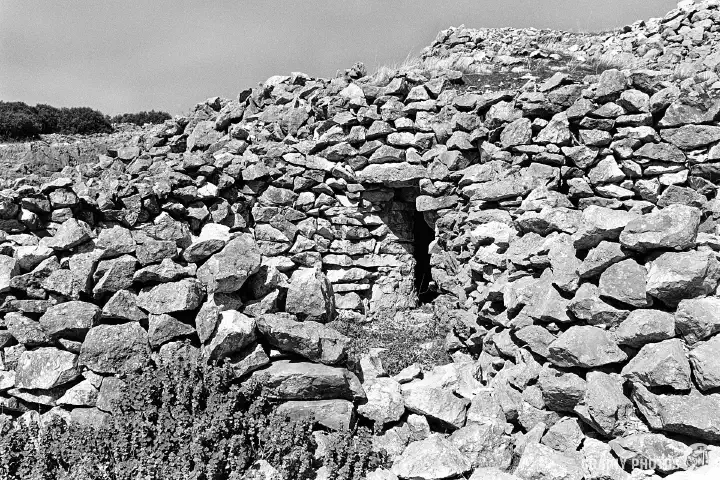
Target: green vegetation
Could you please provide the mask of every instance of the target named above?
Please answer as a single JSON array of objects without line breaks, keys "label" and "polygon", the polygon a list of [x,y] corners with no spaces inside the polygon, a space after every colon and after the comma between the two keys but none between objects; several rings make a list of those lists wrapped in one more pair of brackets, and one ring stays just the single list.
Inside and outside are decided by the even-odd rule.
[{"label": "green vegetation", "polygon": [[[156,479],[239,480],[256,460],[266,460],[286,478],[301,479],[314,478],[316,445],[310,423],[289,421],[275,413],[275,404],[257,386],[247,382],[239,385],[230,368],[202,365],[179,359],[127,376],[113,415],[101,425],[83,426],[74,423],[69,426],[57,418],[42,425],[28,423],[21,427],[0,423],[0,478],[11,480],[67,479],[112,480]],[[368,469],[377,465],[380,457],[370,451],[369,433],[359,431],[334,433],[325,461],[333,480],[362,479]]]},{"label": "green vegetation", "polygon": [[49,105],[39,104],[34,107],[29,106],[23,102],[0,102],[0,139],[7,140],[22,140],[35,138],[40,134],[60,133],[65,134],[77,134],[110,133],[112,129],[109,119],[100,112],[87,107],[56,108]]},{"label": "green vegetation", "polygon": [[150,111],[143,111],[135,113],[128,113],[117,115],[111,118],[111,123],[131,123],[140,126],[142,126],[147,123],[154,124],[160,124],[172,118],[168,112],[152,110]]}]

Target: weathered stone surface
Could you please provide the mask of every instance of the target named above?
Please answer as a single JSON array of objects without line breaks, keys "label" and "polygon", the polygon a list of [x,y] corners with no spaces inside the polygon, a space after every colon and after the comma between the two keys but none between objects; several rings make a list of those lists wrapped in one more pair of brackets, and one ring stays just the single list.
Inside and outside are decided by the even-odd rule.
[{"label": "weathered stone surface", "polygon": [[594,277],[602,273],[605,269],[614,264],[627,258],[628,256],[622,249],[620,244],[613,242],[601,241],[596,247],[589,251],[587,255],[578,268],[578,273],[581,279]]},{"label": "weathered stone surface", "polygon": [[662,435],[650,433],[638,433],[619,438],[610,442],[611,447],[622,461],[634,467],[649,470],[655,470],[662,473],[668,473],[678,470],[686,470],[692,466],[693,448],[681,442],[667,438]]},{"label": "weathered stone surface", "polygon": [[81,301],[70,301],[50,307],[40,318],[40,324],[45,331],[53,338],[65,338],[78,340],[82,340],[90,328],[92,328],[100,317],[101,313],[100,308],[93,304]]},{"label": "weathered stone surface", "polygon": [[118,403],[122,401],[123,397],[123,390],[126,385],[120,378],[109,376],[111,377],[105,377],[102,381],[96,401],[96,407],[106,412],[114,412]]},{"label": "weathered stone surface", "polygon": [[366,167],[358,172],[358,180],[362,182],[383,184],[390,187],[399,187],[406,186],[423,178],[426,178],[428,174],[426,169],[420,165],[411,164],[406,162],[401,163],[395,163],[373,164]]},{"label": "weathered stone surface", "polygon": [[683,299],[704,296],[714,291],[720,277],[720,265],[713,251],[690,251],[688,252],[664,253],[651,262],[648,269],[647,282],[647,293],[669,305],[675,305]]},{"label": "weathered stone surface", "polygon": [[720,332],[720,298],[716,297],[705,297],[707,298],[686,299],[679,302],[675,315],[675,321],[677,332],[684,337],[689,344],[693,344],[708,337]]},{"label": "weathered stone surface", "polygon": [[689,353],[689,359],[692,366],[693,376],[699,388],[704,391],[715,388],[720,387],[720,336],[716,335],[705,342],[696,345]]},{"label": "weathered stone surface", "polygon": [[594,205],[592,205],[583,210],[583,222],[578,230],[573,236],[574,244],[577,249],[587,249],[595,247],[603,240],[616,241],[620,234],[627,224],[638,217],[637,214],[621,210],[615,210]]},{"label": "weathered stone surface", "polygon": [[134,371],[146,365],[150,358],[150,347],[146,331],[136,322],[116,325],[99,325],[89,330],[81,347],[78,363],[97,373],[115,374],[125,372]]},{"label": "weathered stone surface", "polygon": [[523,117],[512,122],[505,126],[500,137],[500,142],[504,148],[509,148],[514,146],[526,144],[530,142],[532,135],[531,120]]},{"label": "weathered stone surface", "polygon": [[278,399],[293,400],[345,399],[352,400],[359,398],[365,398],[365,394],[356,376],[345,369],[318,364],[281,360],[272,363],[268,368],[254,372],[251,378],[258,380],[269,389],[270,395]]},{"label": "weathered stone surface", "polygon": [[587,387],[586,382],[579,376],[570,372],[564,372],[548,366],[542,369],[539,375],[537,384],[542,393],[542,397],[545,405],[548,409],[555,411],[572,411],[579,402],[584,398]]},{"label": "weathered stone surface", "polygon": [[330,365],[337,364],[345,358],[350,340],[333,329],[313,321],[298,322],[292,315],[282,314],[267,314],[260,317],[257,321],[258,330],[270,344],[281,350],[298,354],[310,360]]},{"label": "weathered stone surface", "polygon": [[410,443],[399,458],[397,458],[393,464],[391,471],[401,479],[415,479],[420,478],[430,480],[437,480],[453,478],[470,471],[472,467],[469,459],[448,440],[437,434],[431,436],[426,439]]},{"label": "weathered stone surface", "polygon": [[70,382],[79,376],[78,362],[78,355],[50,347],[45,347],[23,352],[15,370],[15,387],[33,390],[37,389],[48,390]]},{"label": "weathered stone surface", "polygon": [[574,452],[579,448],[585,437],[582,431],[579,420],[571,417],[564,417],[549,428],[543,437],[541,443],[550,447],[557,451],[564,452]]},{"label": "weathered stone surface", "polygon": [[593,438],[585,437],[581,451],[583,471],[585,475],[585,480],[628,480],[631,476],[623,470],[611,453],[610,447],[602,441]]},{"label": "weathered stone surface", "polygon": [[457,429],[463,426],[466,420],[468,401],[457,397],[451,392],[445,389],[439,388],[420,386],[415,386],[413,383],[402,385],[403,396],[406,408],[415,413],[420,414],[437,421],[449,428]]},{"label": "weathered stone surface", "polygon": [[243,377],[253,372],[270,364],[270,359],[261,344],[257,344],[253,347],[252,345],[239,353],[228,357],[225,361],[232,369],[237,379]]},{"label": "weathered stone surface", "polygon": [[379,377],[377,378],[367,379],[363,385],[367,398],[367,403],[358,407],[358,413],[367,418],[374,421],[377,426],[381,427],[385,424],[395,422],[399,420],[405,411],[405,406],[401,384],[394,379]]},{"label": "weathered stone surface", "polygon": [[10,312],[5,315],[5,321],[7,330],[14,339],[19,343],[27,347],[50,345],[52,341],[51,337],[45,332],[40,323],[17,312]]},{"label": "weathered stone surface", "polygon": [[632,396],[633,400],[651,428],[659,430],[687,435],[708,441],[716,442],[720,440],[720,394],[703,395],[694,389],[688,395],[658,395],[651,393],[644,385],[634,384]]},{"label": "weathered stone surface", "polygon": [[663,209],[644,215],[639,218],[628,223],[619,236],[623,246],[636,250],[645,251],[656,249],[662,249],[685,250],[694,247],[700,222],[701,213],[700,209],[684,205],[674,204]]},{"label": "weathered stone surface", "polygon": [[661,130],[660,134],[664,140],[684,150],[691,150],[717,142],[720,138],[720,127],[709,125],[686,125],[676,128],[672,128]]},{"label": "weathered stone surface", "polygon": [[549,447],[539,443],[532,443],[526,446],[515,473],[516,475],[525,480],[583,480],[583,470],[581,465],[580,456],[575,454],[556,451]]},{"label": "weathered stone surface", "polygon": [[587,387],[584,398],[574,409],[582,420],[601,434],[610,437],[617,436],[628,430],[634,430],[639,419],[635,416],[633,404],[624,394],[622,377],[616,374],[608,374],[593,370],[586,375]]},{"label": "weathered stone surface", "polygon": [[193,279],[186,279],[176,282],[166,283],[155,286],[143,288],[138,296],[137,305],[148,312],[155,315],[193,310],[199,307],[202,300],[203,291],[200,283]]},{"label": "weathered stone surface", "polygon": [[10,282],[11,278],[20,273],[19,262],[15,258],[5,255],[0,255],[0,294],[10,290]]},{"label": "weathered stone surface", "polygon": [[131,321],[142,321],[147,319],[147,314],[138,308],[137,303],[138,298],[136,294],[129,290],[119,290],[104,304],[102,311],[102,317],[109,319]]},{"label": "weathered stone surface", "polygon": [[291,275],[286,302],[286,311],[297,315],[302,319],[324,322],[330,321],[334,317],[335,311],[332,287],[326,277],[319,268],[300,268]]},{"label": "weathered stone surface", "polygon": [[606,331],[600,328],[592,326],[572,326],[561,334],[549,347],[550,354],[548,358],[553,364],[562,367],[572,367],[593,368],[604,365],[623,361],[627,359],[627,355],[621,350]]},{"label": "weathered stone surface", "polygon": [[247,234],[243,234],[228,242],[221,251],[211,256],[197,271],[197,277],[207,288],[208,292],[234,292],[241,288],[249,276],[257,272],[261,265],[261,253],[254,239]]},{"label": "weathered stone surface", "polygon": [[315,400],[313,401],[289,401],[279,405],[276,411],[277,414],[294,421],[308,421],[313,422],[333,430],[349,430],[352,424],[354,417],[354,408],[352,402],[345,400]]},{"label": "weathered stone surface", "polygon": [[44,245],[58,251],[62,251],[71,249],[89,240],[92,236],[92,232],[88,224],[80,220],[74,218],[70,218],[61,224],[54,236],[47,240]]},{"label": "weathered stone surface", "polygon": [[646,290],[646,268],[639,264],[633,259],[626,259],[610,266],[602,273],[599,283],[600,295],[606,298],[636,307],[641,307],[649,305]]},{"label": "weathered stone surface", "polygon": [[195,329],[191,326],[177,319],[170,315],[164,314],[158,315],[150,314],[148,324],[148,336],[150,344],[154,349],[167,342],[189,336],[195,333]]},{"label": "weathered stone surface", "polygon": [[512,461],[512,444],[511,437],[505,432],[505,424],[492,422],[484,424],[473,423],[456,430],[449,438],[450,442],[458,448],[470,461],[473,468],[496,467],[503,470],[508,469]]},{"label": "weathered stone surface", "polygon": [[675,319],[672,314],[658,310],[646,309],[639,309],[631,311],[628,316],[618,327],[614,333],[616,340],[619,345],[627,345],[632,347],[639,348],[648,343],[659,342],[675,337]]},{"label": "weathered stone surface", "polygon": [[681,340],[677,339],[670,339],[657,343],[652,343],[644,345],[636,356],[631,359],[623,368],[621,375],[628,380],[640,383],[649,387],[669,387],[679,390],[687,390],[691,387],[690,374],[690,365],[686,357]]},{"label": "weathered stone surface", "polygon": [[220,319],[216,330],[207,347],[207,353],[210,358],[214,359],[218,359],[232,355],[240,352],[255,341],[257,337],[256,326],[256,320],[241,313],[235,310],[228,310],[220,312]]},{"label": "weathered stone surface", "polygon": [[59,398],[56,402],[57,405],[65,405],[83,407],[94,407],[96,404],[99,392],[97,388],[91,380],[86,379],[67,390],[63,396]]}]

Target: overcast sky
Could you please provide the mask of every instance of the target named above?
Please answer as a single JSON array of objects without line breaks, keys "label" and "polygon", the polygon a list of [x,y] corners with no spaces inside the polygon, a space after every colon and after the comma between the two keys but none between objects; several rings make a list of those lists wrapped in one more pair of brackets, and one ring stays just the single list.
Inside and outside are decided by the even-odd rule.
[{"label": "overcast sky", "polygon": [[57,106],[90,106],[109,114],[154,109],[180,113],[208,97],[217,95],[228,97],[273,75],[299,71],[315,76],[330,76],[360,60],[371,69],[383,64],[400,62],[410,54],[416,54],[434,39],[438,31],[449,26],[488,27],[512,26],[594,31],[622,26],[635,20],[662,16],[676,5],[676,1],[660,0],[460,0],[456,1],[402,0],[312,0],[296,1],[220,0],[210,1],[128,0],[76,1],[0,0],[0,100],[50,104]]}]

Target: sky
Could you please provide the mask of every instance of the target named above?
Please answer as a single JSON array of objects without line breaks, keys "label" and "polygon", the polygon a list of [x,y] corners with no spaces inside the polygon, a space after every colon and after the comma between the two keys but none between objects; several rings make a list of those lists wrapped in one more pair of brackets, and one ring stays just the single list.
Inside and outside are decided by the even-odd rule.
[{"label": "sky", "polygon": [[256,85],[273,75],[298,71],[327,78],[361,60],[371,71],[381,65],[399,63],[431,43],[441,29],[462,24],[468,27],[531,27],[583,31],[597,31],[623,26],[636,20],[662,16],[676,5],[676,0],[449,0],[309,0],[301,1],[217,0],[211,1],[117,0],[0,0],[0,101],[23,101],[29,104],[46,103],[59,107],[90,106],[110,115],[154,109],[176,114],[188,111],[196,103],[213,96],[232,97],[245,88]]}]

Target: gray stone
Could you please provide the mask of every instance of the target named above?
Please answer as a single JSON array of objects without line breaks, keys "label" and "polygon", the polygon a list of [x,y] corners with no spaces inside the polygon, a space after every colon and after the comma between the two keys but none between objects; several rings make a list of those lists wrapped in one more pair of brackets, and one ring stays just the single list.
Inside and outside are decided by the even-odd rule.
[{"label": "gray stone", "polygon": [[125,382],[119,378],[110,376],[104,378],[101,384],[95,406],[100,409],[107,412],[115,412],[117,405],[123,400],[123,391],[126,386]]},{"label": "gray stone", "polygon": [[699,389],[704,391],[720,387],[720,336],[716,335],[707,341],[696,345],[689,353],[689,357],[693,372],[694,377]]},{"label": "gray stone", "polygon": [[69,339],[82,340],[90,328],[92,328],[100,317],[101,313],[100,308],[93,304],[80,301],[71,301],[52,306],[42,315],[39,321],[43,329],[53,338],[65,338]]},{"label": "gray stone", "polygon": [[517,468],[514,473],[524,480],[583,480],[583,471],[580,456],[576,454],[555,451],[551,448],[540,443],[532,443],[526,446]]},{"label": "gray stone", "polygon": [[165,258],[158,264],[149,265],[134,272],[132,281],[143,284],[158,282],[156,283],[164,283],[177,281],[192,275],[196,272],[194,266],[183,267],[169,258]]},{"label": "gray stone", "polygon": [[619,236],[623,246],[636,250],[643,251],[658,249],[686,250],[695,246],[701,215],[701,211],[697,208],[677,204],[673,204],[663,209],[644,215],[639,218],[628,223]]},{"label": "gray stone", "polygon": [[376,183],[385,185],[391,187],[399,187],[408,186],[419,180],[428,176],[427,170],[423,166],[419,165],[404,162],[400,163],[389,163],[369,165],[357,173],[359,183]]},{"label": "gray stone", "polygon": [[542,145],[549,144],[553,144],[561,146],[570,144],[571,135],[568,118],[566,113],[562,112],[553,116],[549,123],[538,134],[535,139],[535,142]]},{"label": "gray stone", "polygon": [[611,453],[610,446],[602,441],[592,438],[586,437],[581,450],[583,470],[585,475],[585,480],[629,480],[630,475],[623,470]]},{"label": "gray stone", "polygon": [[553,364],[562,367],[570,367],[593,368],[626,360],[627,356],[617,345],[606,331],[600,328],[592,326],[571,326],[556,339],[549,347],[550,354],[548,358]]},{"label": "gray stone", "polygon": [[584,398],[574,409],[575,413],[579,415],[582,420],[602,435],[610,437],[618,436],[629,430],[636,430],[640,420],[635,417],[633,403],[624,395],[623,386],[624,380],[617,374],[608,374],[597,371],[591,371],[586,375],[587,387]]},{"label": "gray stone", "polygon": [[5,255],[0,255],[0,293],[4,293],[10,291],[10,282],[11,278],[20,273],[19,262],[15,258]]},{"label": "gray stone", "polygon": [[112,258],[128,254],[134,254],[136,247],[136,243],[132,235],[130,230],[118,225],[112,227],[103,229],[99,233],[96,242],[97,247],[103,249],[102,258]]},{"label": "gray stone", "polygon": [[17,342],[27,347],[50,345],[52,341],[51,337],[45,332],[40,323],[17,312],[10,312],[5,315],[5,323],[8,331]]},{"label": "gray stone", "polygon": [[200,306],[202,300],[203,292],[200,283],[193,279],[185,279],[177,282],[166,283],[155,286],[142,289],[138,297],[137,306],[150,313],[159,315],[161,314],[194,310]]},{"label": "gray stone", "polygon": [[255,341],[257,337],[256,326],[256,320],[241,313],[235,310],[225,310],[220,313],[220,320],[216,330],[207,347],[207,354],[212,359],[220,359],[240,352]]},{"label": "gray stone", "polygon": [[665,129],[660,131],[661,137],[666,141],[678,147],[683,150],[693,150],[717,142],[720,138],[720,127],[711,125],[685,125],[678,128],[673,128]]},{"label": "gray stone", "polygon": [[513,455],[512,438],[507,434],[503,423],[490,422],[485,424],[473,423],[456,430],[449,438],[451,443],[470,460],[473,468],[481,468],[494,467],[506,470],[510,467]]},{"label": "gray stone", "polygon": [[208,292],[234,292],[240,289],[248,278],[259,270],[261,263],[261,253],[254,239],[249,234],[243,234],[228,242],[221,251],[211,256],[197,271],[197,277],[207,288]]},{"label": "gray stone", "polygon": [[599,298],[600,294],[599,288],[590,283],[583,283],[578,289],[574,297],[570,302],[568,306],[569,311],[574,315],[576,319],[584,321],[592,325],[602,325],[611,326],[619,324],[631,313],[627,310],[615,308]]},{"label": "gray stone", "polygon": [[407,409],[412,412],[422,415],[439,422],[448,428],[455,429],[464,426],[466,420],[468,401],[457,397],[450,391],[440,388],[417,386],[413,383],[402,385],[404,402]]},{"label": "gray stone", "polygon": [[400,456],[394,462],[391,471],[401,479],[415,479],[438,480],[453,478],[468,472],[472,469],[470,460],[448,440],[439,435],[435,434],[426,439],[410,443]]},{"label": "gray stone", "polygon": [[649,387],[670,387],[677,390],[687,390],[691,387],[690,374],[690,365],[686,357],[681,340],[677,339],[670,339],[657,343],[652,343],[644,345],[635,357],[630,360],[624,367],[621,374],[625,379],[642,384]]},{"label": "gray stone", "polygon": [[138,370],[146,365],[150,359],[150,347],[146,331],[137,323],[127,323],[116,325],[99,325],[89,330],[81,347],[78,363],[97,373],[105,373],[114,374]]},{"label": "gray stone", "polygon": [[[121,290],[131,289],[137,261],[134,257],[128,255],[124,255],[115,259],[109,261],[109,268],[101,272],[102,276],[94,286],[93,291],[95,298],[99,298],[108,293],[114,293]],[[98,268],[104,263],[102,261]]]},{"label": "gray stone", "polygon": [[645,268],[632,259],[626,259],[610,266],[602,273],[599,283],[599,292],[601,296],[636,307],[641,307],[649,305],[646,290],[646,272]]},{"label": "gray stone", "polygon": [[74,218],[70,218],[61,224],[53,237],[47,239],[44,245],[58,251],[62,251],[71,249],[91,239],[92,235],[92,231],[88,224],[80,220]]},{"label": "gray stone", "polygon": [[647,276],[647,293],[668,305],[676,305],[683,299],[703,296],[715,291],[720,275],[720,266],[714,252],[710,251],[688,251],[690,252],[664,253],[650,263]]},{"label": "gray stone", "polygon": [[670,439],[663,435],[651,433],[637,433],[610,441],[610,445],[618,457],[626,464],[638,469],[653,470],[663,473],[669,473],[673,471],[690,469],[692,465],[693,448],[679,441]]},{"label": "gray stone", "polygon": [[487,468],[480,468],[476,469],[470,477],[469,480],[521,480],[520,478],[512,474],[505,472],[498,468],[492,467]]},{"label": "gray stone", "polygon": [[131,321],[142,321],[147,319],[147,314],[138,308],[137,303],[138,299],[136,294],[129,290],[120,290],[115,293],[106,303],[103,307],[102,312],[102,317],[107,319]]},{"label": "gray stone", "polygon": [[705,297],[707,298],[686,299],[679,302],[675,315],[675,323],[677,332],[682,335],[687,343],[692,344],[714,335],[720,331],[720,298],[716,297]]},{"label": "gray stone", "polygon": [[603,240],[613,241],[617,240],[621,232],[629,222],[637,218],[637,214],[621,210],[615,210],[594,205],[591,205],[583,210],[583,222],[578,231],[573,236],[575,247],[579,249],[587,249],[595,247]]},{"label": "gray stone", "polygon": [[555,411],[572,411],[579,402],[584,398],[587,386],[585,381],[579,376],[573,373],[561,371],[549,366],[544,366],[540,372],[537,384],[541,391],[544,404],[549,409]]},{"label": "gray stone", "polygon": [[323,426],[332,430],[345,431],[350,430],[354,417],[354,408],[353,403],[347,400],[313,400],[311,401],[290,401],[280,404],[276,410],[276,414],[294,421],[309,421]]},{"label": "gray stone", "polygon": [[570,417],[564,417],[556,423],[549,427],[542,439],[541,443],[548,446],[557,451],[564,452],[574,452],[579,448],[585,437],[581,428],[580,423],[577,419]]},{"label": "gray stone", "polygon": [[36,389],[49,390],[72,381],[79,376],[78,361],[77,355],[50,347],[44,347],[22,353],[15,369],[15,386],[18,388],[36,390]]},{"label": "gray stone", "polygon": [[602,241],[594,248],[588,252],[588,254],[582,262],[578,269],[578,273],[581,279],[592,278],[602,273],[605,269],[614,264],[627,258],[628,256],[621,248],[620,244],[613,242]]},{"label": "gray stone", "polygon": [[168,342],[189,336],[195,333],[195,329],[191,326],[169,315],[165,314],[157,315],[152,314],[149,316],[148,329],[148,336],[151,347],[156,348]]},{"label": "gray stone", "polygon": [[398,421],[405,412],[405,405],[401,385],[395,380],[391,378],[380,378],[367,379],[363,385],[367,398],[367,403],[358,407],[358,413],[366,418],[373,420],[378,428],[382,428],[386,424]]},{"label": "gray stone", "polygon": [[227,358],[224,362],[231,367],[236,378],[241,378],[253,372],[270,364],[270,359],[261,344],[257,344],[248,347],[244,350]]},{"label": "gray stone", "polygon": [[254,372],[251,378],[256,380],[266,387],[271,397],[284,400],[305,400],[338,399],[352,400],[365,398],[365,394],[357,377],[346,369],[311,363],[301,362],[296,363],[285,360],[280,360],[272,363],[268,368]]},{"label": "gray stone", "polygon": [[500,141],[503,148],[508,148],[529,143],[532,136],[532,123],[530,119],[526,118],[519,118],[505,126],[500,137]]},{"label": "gray stone", "polygon": [[56,401],[56,405],[64,405],[84,407],[95,407],[99,392],[98,390],[91,380],[86,379],[66,391],[65,394]]},{"label": "gray stone", "polygon": [[336,364],[345,359],[350,340],[333,329],[313,321],[297,322],[294,316],[286,314],[266,314],[257,319],[257,328],[269,343],[280,350],[298,354],[310,360],[330,365]]},{"label": "gray stone", "polygon": [[627,345],[635,348],[639,348],[648,343],[659,342],[675,337],[675,319],[672,314],[658,310],[646,309],[640,309],[632,311],[618,327],[614,334],[619,345]]},{"label": "gray stone", "polygon": [[286,301],[286,312],[298,315],[298,318],[323,322],[331,321],[335,315],[334,298],[331,284],[319,268],[299,268],[291,275]]},{"label": "gray stone", "polygon": [[647,161],[652,161],[672,163],[683,163],[685,160],[685,154],[677,146],[667,143],[647,143],[633,152],[634,156]]}]

